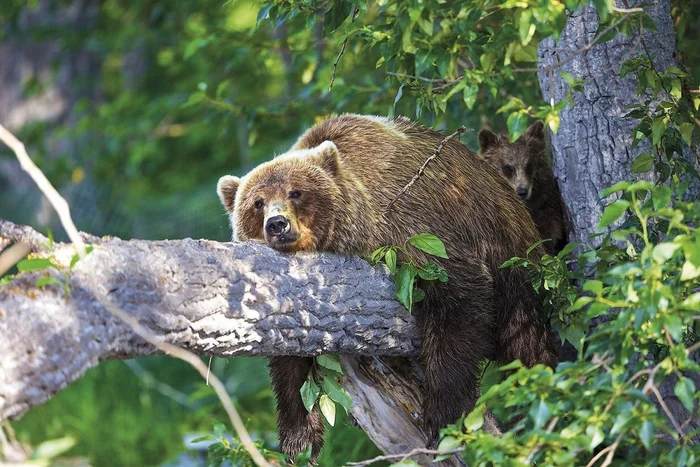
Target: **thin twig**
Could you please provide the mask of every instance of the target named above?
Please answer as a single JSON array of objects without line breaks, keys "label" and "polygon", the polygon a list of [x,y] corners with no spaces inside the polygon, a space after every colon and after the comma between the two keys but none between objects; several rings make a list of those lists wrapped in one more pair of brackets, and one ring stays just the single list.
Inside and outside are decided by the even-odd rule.
[{"label": "thin twig", "polygon": [[70,215],[70,209],[66,201],[54,188],[40,169],[36,166],[27,153],[24,144],[20,141],[4,127],[0,124],[0,140],[4,142],[15,154],[23,170],[27,172],[46,196],[56,211],[58,215],[62,225],[81,258],[85,256],[85,245]]},{"label": "thin twig", "polygon": [[608,33],[613,30],[629,17],[633,13],[627,13],[622,17],[603,30],[603,31],[594,37],[590,42],[574,52],[569,56],[553,65],[541,68],[514,68],[512,72],[546,72],[560,68],[564,65],[571,61],[577,56],[587,52],[591,49]]},{"label": "thin twig", "polygon": [[684,431],[671,412],[657,388],[652,379],[647,384],[649,391],[653,392],[666,415],[669,419],[676,430],[682,437],[686,437]]},{"label": "thin twig", "polygon": [[346,466],[361,467],[373,464],[374,463],[382,461],[397,460],[400,462],[409,458],[420,454],[433,455],[441,455],[456,454],[463,451],[464,448],[460,448],[449,450],[443,450],[445,451],[422,448],[417,448],[406,453],[386,455],[382,455],[362,462],[350,462],[346,464]]},{"label": "thin twig", "polygon": [[[334,82],[336,77],[337,67],[339,62],[341,58],[345,52],[349,38],[349,32],[344,39],[342,44],[341,49],[333,65],[332,73],[330,82],[329,87],[329,92],[331,92],[333,87]],[[351,23],[354,22],[356,17],[359,12],[359,8],[355,7],[353,11],[351,19]]]},{"label": "thin twig", "polygon": [[606,467],[610,465],[614,456],[614,454],[623,436],[627,432],[622,431],[617,437],[613,443],[600,451],[589,461],[586,467],[592,467],[603,455],[607,454],[607,455],[603,463],[600,467]]},{"label": "thin twig", "polygon": [[[539,442],[531,452],[526,459],[526,464],[532,464],[532,461],[539,451],[543,448],[543,444]],[[560,418],[559,416],[555,416],[550,422],[547,427],[546,432],[550,435],[558,422]]]},{"label": "thin twig", "polygon": [[425,161],[416,174],[409,182],[386,207],[385,211],[389,211],[398,199],[410,189],[423,174],[430,162],[437,158],[447,143],[451,140],[468,130],[464,125],[443,139],[436,149],[434,153]]},{"label": "thin twig", "polygon": [[[70,212],[67,202],[61,197],[42,172],[33,162],[26,152],[24,145],[0,124],[0,139],[4,142],[14,151],[22,166],[30,175],[43,193],[47,197],[58,213],[64,228],[80,254],[84,255],[85,246],[70,216]],[[134,332],[147,342],[165,353],[189,363],[206,379],[207,373],[207,367],[195,354],[159,339],[148,331],[134,318],[108,301],[107,296],[95,297],[111,313],[129,325]],[[222,382],[212,373],[211,378],[211,384],[222,403],[241,442],[257,465],[266,467],[270,466],[255,446],[229,396]]]}]

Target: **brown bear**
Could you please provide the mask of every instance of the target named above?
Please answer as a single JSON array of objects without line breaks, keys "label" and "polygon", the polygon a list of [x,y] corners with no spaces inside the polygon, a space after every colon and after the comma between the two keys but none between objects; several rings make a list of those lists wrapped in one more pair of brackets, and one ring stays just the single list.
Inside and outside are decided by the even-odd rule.
[{"label": "brown bear", "polygon": [[[346,114],[321,122],[304,133],[289,151],[259,166],[243,177],[224,176],[218,181],[217,192],[230,217],[235,240],[264,242],[281,252],[320,251],[366,256],[382,245],[402,245],[408,237],[425,231],[436,235],[444,242],[449,259],[435,259],[417,250],[410,252],[418,264],[434,261],[447,270],[449,282],[424,282],[425,299],[415,305],[414,312],[423,337],[421,360],[426,376],[423,403],[424,426],[429,442],[435,441],[440,429],[472,409],[479,392],[479,364],[485,357],[504,363],[519,359],[527,366],[542,363],[552,366],[557,364],[546,319],[541,313],[541,303],[522,269],[498,268],[506,259],[523,254],[538,238],[537,231],[525,208],[505,180],[459,141],[449,140],[415,184],[388,209],[390,203],[442,141],[444,136],[406,120]],[[277,399],[280,446],[284,453],[293,457],[312,443],[312,459],[318,455],[323,443],[323,423],[317,407],[309,414],[303,406],[299,391],[313,364],[312,358],[288,356],[270,358],[271,379]],[[533,253],[537,257],[543,252],[538,247]]]},{"label": "brown bear", "polygon": [[487,129],[482,129],[479,134],[480,156],[490,163],[508,182],[516,193],[525,203],[542,238],[552,240],[543,244],[549,253],[554,254],[560,251],[567,243],[564,220],[564,210],[559,189],[546,158],[546,148],[543,121],[536,121],[513,143],[509,142],[507,135],[497,135]]}]

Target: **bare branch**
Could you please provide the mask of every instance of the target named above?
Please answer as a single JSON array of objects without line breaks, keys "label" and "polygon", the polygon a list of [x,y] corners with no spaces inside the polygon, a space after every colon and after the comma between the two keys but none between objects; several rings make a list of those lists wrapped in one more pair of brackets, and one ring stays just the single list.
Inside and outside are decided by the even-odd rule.
[{"label": "bare branch", "polygon": [[[330,82],[329,87],[329,92],[331,92],[333,87],[334,82],[336,77],[337,67],[340,60],[344,54],[346,49],[349,38],[349,34],[346,34],[339,53],[333,65],[332,73]],[[351,19],[351,23],[354,22],[356,17],[359,12],[359,8],[355,7],[353,11]]]},{"label": "bare branch", "polygon": [[85,245],[70,215],[70,209],[67,202],[54,188],[40,169],[36,166],[27,153],[24,144],[0,124],[0,141],[3,141],[15,154],[20,163],[21,167],[30,175],[55,209],[63,226],[72,242],[75,246],[81,258],[85,256]]},{"label": "bare branch", "polygon": [[434,153],[425,161],[416,174],[409,182],[406,186],[404,186],[391,202],[386,207],[385,211],[389,211],[400,197],[410,190],[410,189],[423,174],[430,162],[440,155],[441,152],[448,142],[468,130],[463,125],[454,132],[443,139],[437,147]]},{"label": "bare branch", "polygon": [[357,462],[350,462],[346,464],[347,466],[360,467],[366,466],[378,462],[396,460],[399,462],[421,454],[426,455],[447,455],[461,453],[465,448],[461,448],[449,450],[438,450],[423,448],[417,448],[405,453],[379,456],[365,461]]}]

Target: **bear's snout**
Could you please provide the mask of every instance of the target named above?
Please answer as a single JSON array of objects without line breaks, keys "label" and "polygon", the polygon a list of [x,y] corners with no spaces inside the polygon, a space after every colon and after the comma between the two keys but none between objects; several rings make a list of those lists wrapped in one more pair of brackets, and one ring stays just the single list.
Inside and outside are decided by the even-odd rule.
[{"label": "bear's snout", "polygon": [[269,236],[274,237],[278,237],[289,232],[291,228],[291,225],[287,218],[282,215],[274,215],[276,216],[269,217],[266,221],[265,227],[265,231]]},{"label": "bear's snout", "polygon": [[516,190],[516,194],[523,200],[526,200],[529,196],[529,191],[527,187],[519,186],[518,186]]}]

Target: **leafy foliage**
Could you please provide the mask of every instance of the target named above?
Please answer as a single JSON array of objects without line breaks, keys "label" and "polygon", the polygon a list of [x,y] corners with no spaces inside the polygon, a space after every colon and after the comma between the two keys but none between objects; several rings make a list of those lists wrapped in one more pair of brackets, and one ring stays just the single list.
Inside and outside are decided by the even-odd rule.
[{"label": "leafy foliage", "polygon": [[421,301],[424,297],[424,291],[418,286],[417,279],[428,281],[438,280],[442,282],[447,282],[447,272],[441,267],[434,263],[428,263],[422,266],[418,266],[407,246],[410,245],[428,255],[440,258],[448,258],[443,242],[437,236],[427,233],[420,233],[409,237],[403,245],[395,245],[383,246],[377,249],[370,255],[369,262],[374,265],[381,261],[385,262],[395,280],[397,297],[410,313],[414,303]]}]

